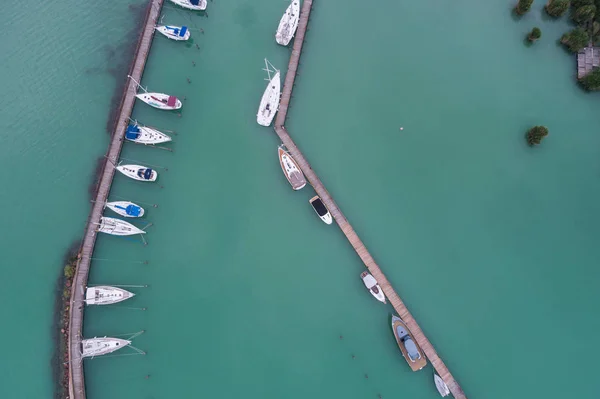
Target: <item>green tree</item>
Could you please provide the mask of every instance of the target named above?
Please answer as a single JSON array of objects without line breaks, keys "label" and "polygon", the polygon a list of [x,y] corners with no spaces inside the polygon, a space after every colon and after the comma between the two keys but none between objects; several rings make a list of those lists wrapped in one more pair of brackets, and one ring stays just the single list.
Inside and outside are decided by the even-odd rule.
[{"label": "green tree", "polygon": [[592,5],[594,4],[594,0],[571,0],[571,7],[572,5],[573,9],[576,9],[583,6]]},{"label": "green tree", "polygon": [[600,90],[600,69],[594,69],[592,72],[580,79],[579,80],[579,81],[584,88],[589,91]]},{"label": "green tree", "polygon": [[586,47],[589,41],[589,36],[587,32],[579,27],[564,34],[561,39],[561,43],[567,46],[571,52],[577,52]]},{"label": "green tree", "polygon": [[72,265],[69,264],[64,267],[64,273],[65,277],[70,278],[74,277],[75,269]]},{"label": "green tree", "polygon": [[596,5],[586,5],[580,7],[576,9],[572,16],[573,20],[579,24],[583,25],[588,23],[592,21],[596,14]]},{"label": "green tree", "polygon": [[538,27],[534,27],[528,36],[528,40],[531,42],[534,42],[540,38],[541,38],[541,31]]},{"label": "green tree", "polygon": [[540,144],[542,139],[548,135],[548,130],[546,127],[542,126],[534,126],[533,128],[529,129],[527,133],[526,134],[526,139],[529,145],[531,146]]},{"label": "green tree", "polygon": [[555,18],[560,17],[565,14],[569,7],[569,0],[549,0],[545,7],[546,12],[551,16]]},{"label": "green tree", "polygon": [[519,0],[518,3],[515,8],[515,12],[519,15],[523,15],[529,11],[533,2],[533,0]]}]

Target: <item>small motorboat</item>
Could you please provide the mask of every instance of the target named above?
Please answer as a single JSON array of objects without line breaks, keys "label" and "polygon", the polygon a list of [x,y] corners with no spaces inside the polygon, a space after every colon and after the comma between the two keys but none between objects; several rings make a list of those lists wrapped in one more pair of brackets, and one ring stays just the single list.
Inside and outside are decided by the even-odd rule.
[{"label": "small motorboat", "polygon": [[111,353],[116,351],[124,347],[131,345],[131,341],[122,339],[107,337],[99,337],[101,338],[94,337],[94,338],[82,340],[82,357],[94,357]]},{"label": "small motorboat", "polygon": [[289,5],[281,19],[277,29],[275,37],[278,44],[285,46],[287,46],[293,37],[295,33],[298,26],[299,20],[300,8],[299,4],[300,0],[292,0],[291,4]]},{"label": "small motorboat", "polygon": [[386,303],[386,298],[376,280],[373,276],[366,271],[364,271],[360,276],[365,286],[376,299],[383,303]]},{"label": "small motorboat", "polygon": [[207,1],[205,0],[169,0],[173,3],[187,9],[192,10],[205,10],[207,6]]},{"label": "small motorboat", "polygon": [[158,175],[156,171],[152,169],[139,165],[120,165],[116,167],[117,170],[126,176],[139,181],[148,181],[152,182],[156,181]]},{"label": "small motorboat", "polygon": [[145,234],[146,232],[138,228],[132,224],[128,222],[119,219],[107,217],[101,217],[99,226],[97,231],[100,232],[112,235],[121,236],[126,236],[140,234]]},{"label": "small motorboat", "polygon": [[441,377],[434,372],[434,382],[439,393],[442,397],[447,397],[450,393],[449,389]]},{"label": "small motorboat", "polygon": [[110,209],[116,213],[124,217],[142,217],[145,211],[142,207],[134,203],[127,201],[115,201],[113,202],[107,202],[105,207]]},{"label": "small motorboat", "polygon": [[174,110],[182,108],[182,103],[177,97],[162,93],[154,92],[148,92],[146,88],[142,87],[134,78],[129,75],[127,76],[136,83],[138,87],[144,92],[142,93],[137,93],[136,97],[144,102],[149,105],[155,108],[165,110]]},{"label": "small motorboat", "polygon": [[85,301],[87,305],[103,305],[114,304],[125,300],[130,298],[136,295],[124,289],[110,286],[96,286],[94,287],[88,287],[86,290],[86,297]]},{"label": "small motorboat", "polygon": [[328,224],[329,226],[332,222],[332,217],[330,213],[322,201],[319,197],[320,196],[315,196],[309,200],[310,203],[315,211],[324,223]]},{"label": "small motorboat", "polygon": [[423,368],[428,363],[420,347],[419,348],[408,328],[401,318],[394,315],[392,317],[392,329],[398,345],[404,357],[413,371],[417,371]]},{"label": "small motorboat", "polygon": [[[266,68],[263,70],[267,71],[269,83],[264,92],[260,103],[257,115],[257,124],[264,126],[270,126],[279,106],[281,88],[280,75],[280,71],[274,68],[274,67],[266,58],[265,60]],[[275,72],[272,78],[271,76],[271,72]],[[273,68],[272,71],[269,67]]]},{"label": "small motorboat", "polygon": [[155,28],[156,30],[168,38],[173,40],[180,41],[185,41],[189,39],[192,34],[186,26],[180,26],[182,27],[176,26],[160,25]]},{"label": "small motorboat", "polygon": [[294,190],[299,190],[303,188],[306,184],[306,180],[301,170],[296,162],[293,158],[288,152],[283,149],[283,146],[278,146],[278,153],[280,164],[284,174]]},{"label": "small motorboat", "polygon": [[128,125],[125,135],[125,139],[129,141],[141,144],[147,145],[151,145],[163,143],[167,142],[172,141],[171,137],[155,129],[135,123]]}]

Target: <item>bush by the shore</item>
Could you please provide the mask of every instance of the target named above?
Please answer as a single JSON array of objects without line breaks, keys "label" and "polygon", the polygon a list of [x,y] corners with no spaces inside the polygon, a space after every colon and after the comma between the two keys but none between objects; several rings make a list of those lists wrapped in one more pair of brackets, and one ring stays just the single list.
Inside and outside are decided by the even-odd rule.
[{"label": "bush by the shore", "polygon": [[586,25],[593,21],[596,15],[596,6],[592,4],[593,5],[585,5],[578,8],[573,12],[572,18],[577,24],[582,25]]},{"label": "bush by the shore", "polygon": [[529,11],[533,2],[533,0],[519,0],[514,10],[519,15],[523,15]]},{"label": "bush by the shore", "polygon": [[590,39],[588,33],[582,28],[578,27],[564,34],[561,39],[561,43],[567,46],[570,51],[575,53],[586,47]]},{"label": "bush by the shore", "polygon": [[534,42],[541,38],[541,31],[538,27],[534,27],[528,36],[528,39],[530,42]]},{"label": "bush by the shore", "polygon": [[546,13],[552,17],[556,18],[560,17],[565,14],[568,9],[570,4],[568,0],[549,0],[545,7]]},{"label": "bush by the shore", "polygon": [[526,137],[527,143],[531,146],[540,144],[542,139],[548,135],[548,130],[546,127],[542,126],[534,126],[526,133]]},{"label": "bush by the shore", "polygon": [[600,69],[594,69],[592,72],[580,79],[579,80],[580,84],[587,90],[589,91],[593,91],[600,90]]}]

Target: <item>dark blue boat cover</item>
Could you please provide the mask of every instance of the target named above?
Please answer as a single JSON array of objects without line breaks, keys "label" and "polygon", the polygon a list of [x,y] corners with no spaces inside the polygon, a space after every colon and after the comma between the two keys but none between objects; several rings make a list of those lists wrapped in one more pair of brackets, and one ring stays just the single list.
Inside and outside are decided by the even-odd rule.
[{"label": "dark blue boat cover", "polygon": [[128,205],[126,208],[126,214],[132,216],[136,217],[140,215],[140,207],[133,205]]},{"label": "dark blue boat cover", "polygon": [[147,168],[144,173],[144,179],[149,180],[151,177],[152,173],[152,169],[148,168]]},{"label": "dark blue boat cover", "polygon": [[140,135],[140,130],[137,125],[135,125],[129,124],[126,131],[126,139],[133,140],[137,139]]},{"label": "dark blue boat cover", "polygon": [[186,26],[183,26],[179,32],[179,37],[184,37],[188,29]]},{"label": "dark blue boat cover", "polygon": [[190,0],[190,2],[191,4],[196,6],[199,5],[199,0]]}]

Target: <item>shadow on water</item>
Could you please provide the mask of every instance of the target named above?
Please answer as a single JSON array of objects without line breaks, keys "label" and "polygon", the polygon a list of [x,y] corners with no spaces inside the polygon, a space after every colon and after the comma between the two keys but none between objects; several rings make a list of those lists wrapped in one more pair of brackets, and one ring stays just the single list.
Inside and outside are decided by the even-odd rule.
[{"label": "shadow on water", "polygon": [[88,192],[90,200],[95,199],[98,192],[99,184],[101,176],[104,170],[105,166],[108,161],[108,159],[103,155],[96,160],[96,165],[92,176],[92,180],[88,187]]}]

